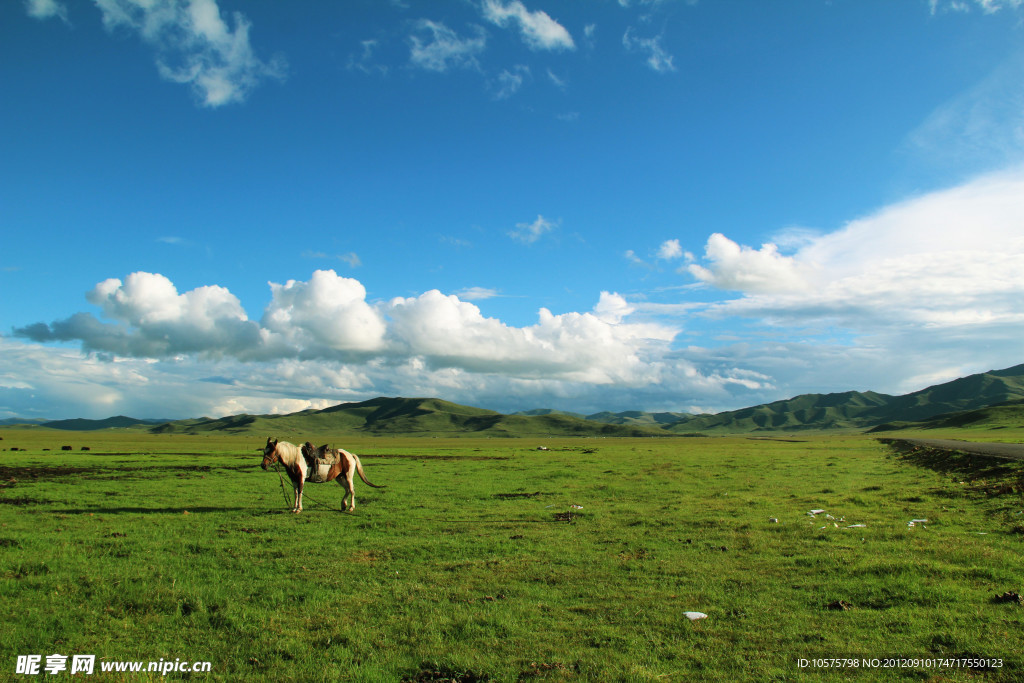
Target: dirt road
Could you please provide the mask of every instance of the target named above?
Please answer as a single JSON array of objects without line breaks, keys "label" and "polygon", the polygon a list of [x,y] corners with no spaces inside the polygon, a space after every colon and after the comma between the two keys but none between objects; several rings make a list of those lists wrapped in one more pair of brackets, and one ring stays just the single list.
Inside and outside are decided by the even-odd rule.
[{"label": "dirt road", "polygon": [[892,441],[901,441],[915,445],[924,447],[958,451],[1015,460],[1024,460],[1024,444],[1004,443],[988,443],[970,442],[957,440],[905,438],[901,439],[892,439]]}]

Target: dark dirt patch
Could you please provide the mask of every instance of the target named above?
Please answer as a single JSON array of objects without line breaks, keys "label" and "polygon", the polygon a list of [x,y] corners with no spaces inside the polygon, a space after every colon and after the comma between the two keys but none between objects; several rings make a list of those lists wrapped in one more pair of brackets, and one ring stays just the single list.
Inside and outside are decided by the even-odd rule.
[{"label": "dark dirt patch", "polygon": [[136,478],[148,473],[165,472],[180,472],[184,473],[199,472],[211,472],[217,470],[257,470],[258,463],[241,465],[147,465],[112,467],[96,466],[0,466],[0,481],[5,482],[0,488],[7,488],[20,481],[57,480],[73,481],[77,478],[98,479],[111,479]]},{"label": "dark dirt patch", "polygon": [[359,456],[361,460],[384,459],[402,459],[425,460],[454,460],[463,461],[486,460],[510,460],[512,456],[491,456],[469,455],[427,455],[405,454],[365,454]]},{"label": "dark dirt patch", "polygon": [[478,683],[491,681],[492,677],[485,673],[469,671],[460,671],[448,666],[433,664],[423,664],[418,671],[405,675],[400,679],[401,683]]},{"label": "dark dirt patch", "polygon": [[0,497],[0,504],[4,505],[21,506],[28,506],[41,504],[46,502],[38,499],[23,497]]},{"label": "dark dirt patch", "polygon": [[72,475],[79,475],[101,471],[104,468],[94,467],[53,466],[25,467],[0,466],[0,480],[21,479],[42,479],[57,478]]},{"label": "dark dirt patch", "polygon": [[575,671],[577,667],[570,667],[558,662],[544,663],[546,662],[531,662],[528,668],[519,674],[518,680],[522,681],[534,678],[549,678],[552,672],[561,671]]},{"label": "dark dirt patch", "polygon": [[832,610],[843,611],[847,611],[853,608],[852,604],[844,600],[838,600],[833,602],[826,605],[826,609]]},{"label": "dark dirt patch", "polygon": [[501,493],[493,494],[493,497],[501,499],[506,499],[527,498],[536,497],[544,495],[550,495],[538,491],[531,493]]},{"label": "dark dirt patch", "polygon": [[14,539],[6,538],[0,538],[0,547],[20,547],[20,542]]}]

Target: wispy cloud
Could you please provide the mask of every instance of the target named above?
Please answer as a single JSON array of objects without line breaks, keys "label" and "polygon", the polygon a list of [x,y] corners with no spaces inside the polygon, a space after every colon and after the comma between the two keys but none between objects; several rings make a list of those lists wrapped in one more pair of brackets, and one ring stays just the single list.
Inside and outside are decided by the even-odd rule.
[{"label": "wispy cloud", "polygon": [[622,39],[623,45],[627,50],[640,52],[647,55],[646,63],[653,70],[659,73],[667,73],[677,70],[673,63],[674,57],[665,50],[661,43],[661,35],[650,38],[640,38],[635,36],[632,27],[628,27]]},{"label": "wispy cloud", "polygon": [[484,300],[496,297],[501,296],[498,290],[480,287],[471,287],[459,291],[455,293],[461,300],[470,301]]},{"label": "wispy cloud", "polygon": [[522,65],[517,65],[509,69],[503,69],[490,86],[494,92],[494,99],[499,100],[506,99],[510,97],[520,90],[531,74],[529,67]]},{"label": "wispy cloud", "polygon": [[513,238],[527,244],[531,244],[535,242],[544,234],[551,231],[557,224],[546,219],[541,215],[538,215],[536,220],[531,223],[517,223],[515,229],[507,233]]},{"label": "wispy cloud", "polygon": [[942,11],[969,12],[973,8],[977,8],[987,14],[993,14],[1004,9],[1015,10],[1024,6],[1024,0],[929,0],[930,11],[933,15]]},{"label": "wispy cloud", "polygon": [[575,44],[570,34],[565,28],[546,13],[539,10],[531,12],[518,0],[505,3],[500,0],[485,0],[483,6],[483,15],[486,20],[501,27],[513,24],[519,28],[524,41],[532,50],[575,50]]},{"label": "wispy cloud", "polygon": [[981,81],[936,108],[904,141],[903,150],[926,169],[949,173],[969,174],[1021,162],[1024,158],[1024,51],[1018,51]]},{"label": "wispy cloud", "polygon": [[153,0],[144,3],[131,0],[95,0],[103,15],[103,22],[108,29],[126,29],[136,32],[145,42],[156,48],[158,72],[165,79],[190,86],[204,107],[216,107],[244,101],[252,90],[266,79],[283,79],[286,67],[283,58],[279,56],[267,61],[257,58],[250,44],[249,35],[251,24],[241,12],[231,14],[233,28],[223,19],[216,0]]},{"label": "wispy cloud", "polygon": [[361,266],[362,262],[358,255],[354,252],[349,252],[347,253],[338,255],[337,258],[342,261],[348,264],[350,267],[355,268]]},{"label": "wispy cloud", "polygon": [[416,23],[416,33],[410,36],[410,62],[415,66],[431,71],[444,72],[452,68],[480,69],[477,57],[486,47],[486,38],[483,28],[474,26],[474,37],[462,37],[443,23],[424,19]]},{"label": "wispy cloud", "polygon": [[368,74],[378,74],[383,75],[388,73],[389,69],[387,65],[375,61],[375,53],[379,47],[379,41],[372,39],[368,39],[360,42],[361,51],[350,55],[347,63],[346,68],[350,70],[358,70]]}]

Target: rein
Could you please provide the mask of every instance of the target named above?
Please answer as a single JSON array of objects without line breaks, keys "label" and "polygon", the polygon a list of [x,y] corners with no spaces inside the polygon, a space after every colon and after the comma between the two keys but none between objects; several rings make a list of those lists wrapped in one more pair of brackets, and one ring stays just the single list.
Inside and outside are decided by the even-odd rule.
[{"label": "rein", "polygon": [[[274,463],[274,470],[278,473],[281,484],[283,496],[285,500],[285,504],[288,505],[292,503],[288,496],[288,492],[279,466],[281,461],[277,459]],[[304,491],[303,496],[304,501],[308,500],[321,506],[333,510],[331,506],[315,499],[311,497]],[[346,514],[352,514],[346,511]]]}]

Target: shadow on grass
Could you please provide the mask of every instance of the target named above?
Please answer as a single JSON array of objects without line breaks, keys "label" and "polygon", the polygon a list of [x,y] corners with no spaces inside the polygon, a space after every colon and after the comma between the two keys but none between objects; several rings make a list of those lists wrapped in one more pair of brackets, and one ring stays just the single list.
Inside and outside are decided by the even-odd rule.
[{"label": "shadow on grass", "polygon": [[54,509],[52,512],[71,515],[78,514],[168,514],[181,515],[185,513],[193,514],[202,513],[232,512],[257,510],[259,508],[243,507],[186,506],[153,508],[149,507],[126,507],[106,507]]},{"label": "shadow on grass", "polygon": [[916,465],[946,474],[955,475],[962,479],[970,481],[987,480],[1001,481],[1005,486],[1018,489],[1024,486],[1024,468],[1017,462],[996,457],[939,448],[934,448],[922,446],[898,439],[878,439],[895,451],[901,459]]}]

